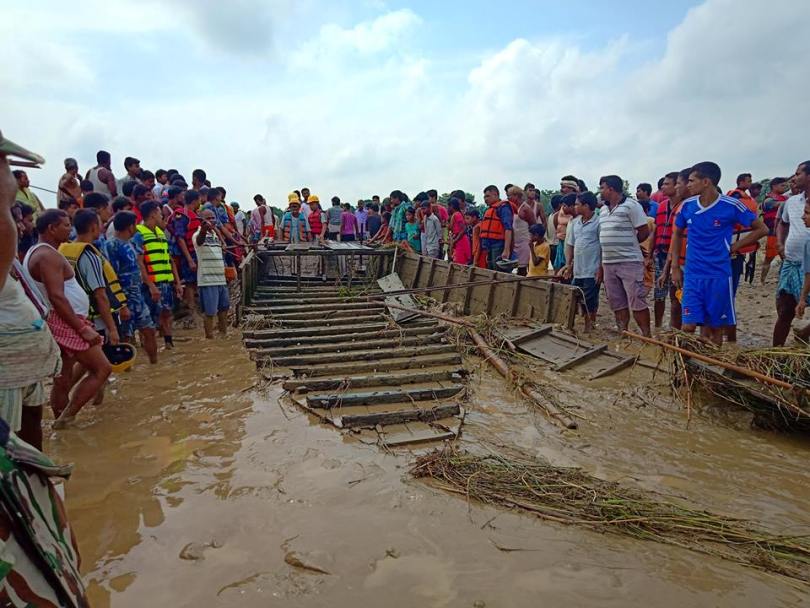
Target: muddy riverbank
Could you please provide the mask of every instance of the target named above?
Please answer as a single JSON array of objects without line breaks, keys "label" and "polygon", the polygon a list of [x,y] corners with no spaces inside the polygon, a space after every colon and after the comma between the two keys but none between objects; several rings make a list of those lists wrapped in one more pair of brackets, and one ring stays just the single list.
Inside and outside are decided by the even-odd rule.
[{"label": "muddy riverbank", "polygon": [[[281,401],[280,386],[256,388],[256,372],[235,334],[225,342],[183,341],[153,369],[140,363],[133,372],[116,377],[104,405],[83,412],[79,429],[48,434],[46,448],[57,460],[76,462],[76,473],[67,486],[68,509],[79,540],[93,606],[266,606],[283,601],[290,606],[461,606],[665,606],[800,606],[808,592],[780,578],[680,549],[545,523],[528,516],[476,505],[406,478],[412,456],[406,451],[389,454],[345,437]],[[725,514],[749,518],[774,531],[810,529],[806,483],[807,442],[750,428],[748,415],[717,406],[700,409],[687,431],[684,412],[670,397],[667,378],[659,376],[645,388],[635,388],[628,374],[591,383],[537,369],[537,379],[585,418],[577,431],[562,432],[508,391],[502,381],[471,357],[470,403],[461,446],[480,450],[515,445],[557,464],[579,466],[598,476],[680,497],[692,504]]]}]

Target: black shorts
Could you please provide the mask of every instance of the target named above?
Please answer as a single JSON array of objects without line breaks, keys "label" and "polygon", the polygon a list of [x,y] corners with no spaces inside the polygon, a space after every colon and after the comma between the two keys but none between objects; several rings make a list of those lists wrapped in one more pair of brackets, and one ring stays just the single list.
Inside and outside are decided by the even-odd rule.
[{"label": "black shorts", "polygon": [[594,278],[574,278],[571,284],[582,290],[584,299],[583,304],[586,312],[593,313],[598,312],[599,300],[599,285]]}]

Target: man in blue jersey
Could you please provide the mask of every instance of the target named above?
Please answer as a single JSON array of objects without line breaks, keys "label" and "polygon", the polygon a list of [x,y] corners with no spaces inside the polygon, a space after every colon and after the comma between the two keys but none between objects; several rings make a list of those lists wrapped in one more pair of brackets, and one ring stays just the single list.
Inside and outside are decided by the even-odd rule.
[{"label": "man in blue jersey", "polygon": [[[741,202],[717,191],[721,173],[719,166],[712,162],[702,162],[695,165],[690,172],[688,187],[691,197],[684,202],[676,219],[672,240],[672,259],[680,258],[683,232],[688,228],[689,240],[684,271],[676,264],[672,269],[672,278],[675,285],[682,288],[683,330],[692,333],[698,324],[703,327],[702,334],[717,344],[722,344],[723,327],[736,324],[732,278],[731,258],[739,249],[756,242],[768,233],[767,226]],[[750,226],[751,230],[741,239],[732,243],[732,237],[736,225]]]}]

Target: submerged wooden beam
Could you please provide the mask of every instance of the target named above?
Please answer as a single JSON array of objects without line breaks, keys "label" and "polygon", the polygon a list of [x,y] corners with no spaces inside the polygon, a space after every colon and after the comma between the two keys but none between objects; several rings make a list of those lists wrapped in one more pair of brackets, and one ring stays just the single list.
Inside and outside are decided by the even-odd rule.
[{"label": "submerged wooden beam", "polygon": [[300,336],[286,338],[270,337],[244,338],[245,346],[250,349],[273,347],[287,347],[293,350],[300,346],[319,344],[328,345],[334,345],[343,342],[357,342],[365,340],[389,338],[394,342],[401,337],[423,336],[435,334],[439,335],[446,332],[446,328],[435,325],[427,327],[408,327],[400,329],[379,329],[367,331],[360,328],[353,332],[347,332],[340,334],[331,334]]},{"label": "submerged wooden beam", "polygon": [[285,357],[316,353],[335,354],[348,353],[352,351],[376,349],[385,349],[395,347],[440,344],[441,340],[441,334],[402,336],[395,338],[372,339],[360,341],[349,341],[320,344],[298,345],[283,345],[276,347],[255,349],[257,355],[274,357],[279,356]]},{"label": "submerged wooden beam", "polygon": [[[368,323],[359,324],[355,326],[315,327],[307,327],[280,329],[271,329],[243,330],[243,336],[254,339],[273,338],[284,339],[298,337],[305,337],[333,336],[338,337],[345,334],[354,335],[359,332],[366,332],[390,330],[399,331],[390,321],[377,321]],[[407,323],[407,329],[414,329],[418,328],[425,329],[430,327],[435,328],[441,327],[435,321],[428,319],[423,319]]]},{"label": "submerged wooden beam", "polygon": [[602,378],[622,370],[634,364],[638,358],[637,356],[628,356],[621,359],[615,364],[596,373],[591,376],[591,380]]},{"label": "submerged wooden beam", "polygon": [[302,365],[293,364],[288,366],[293,372],[295,376],[300,378],[305,375],[309,378],[328,377],[333,377],[340,374],[355,374],[373,372],[383,372],[416,369],[423,369],[438,365],[460,365],[462,361],[461,355],[454,348],[438,353],[428,353],[420,352],[410,355],[381,357],[375,360],[367,361],[355,361],[338,362],[319,367],[315,367],[306,364]]},{"label": "submerged wooden beam", "polygon": [[554,371],[562,372],[586,360],[598,355],[605,351],[607,348],[607,344],[601,344],[586,350],[580,354],[558,364],[554,367]]},{"label": "submerged wooden beam", "polygon": [[292,392],[296,391],[305,392],[331,390],[342,388],[350,389],[357,388],[365,388],[373,386],[396,386],[421,383],[446,381],[461,382],[463,378],[463,368],[443,369],[426,368],[414,370],[406,370],[402,373],[394,373],[399,370],[386,369],[384,373],[368,375],[350,375],[327,377],[317,377],[301,379],[287,380],[281,386],[286,390]]},{"label": "submerged wooden beam", "polygon": [[306,365],[323,365],[327,363],[334,363],[350,361],[362,361],[427,354],[452,353],[457,352],[455,346],[447,344],[430,344],[413,347],[405,347],[346,352],[342,353],[324,353],[269,357],[257,355],[256,359],[271,360],[274,365],[292,367],[300,367]]},{"label": "submerged wooden beam", "polygon": [[344,428],[373,427],[419,421],[426,422],[431,422],[459,415],[461,409],[458,403],[437,406],[433,408],[406,410],[391,412],[384,412],[341,416],[335,419],[335,425]]},{"label": "submerged wooden beam", "polygon": [[454,384],[447,386],[436,385],[432,387],[414,388],[407,388],[353,393],[307,394],[306,399],[308,406],[324,409],[329,409],[342,406],[373,405],[379,404],[402,403],[445,399],[456,395],[463,390],[464,386]]}]

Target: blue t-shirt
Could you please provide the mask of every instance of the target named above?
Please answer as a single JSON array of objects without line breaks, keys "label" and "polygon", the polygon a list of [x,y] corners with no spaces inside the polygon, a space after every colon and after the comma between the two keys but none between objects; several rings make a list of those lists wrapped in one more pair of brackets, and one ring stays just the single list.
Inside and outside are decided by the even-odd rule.
[{"label": "blue t-shirt", "polygon": [[736,225],[750,226],[757,217],[742,202],[722,194],[714,203],[705,208],[700,205],[697,197],[690,198],[683,202],[680,212],[675,219],[676,226],[682,230],[688,228],[689,245],[686,252],[685,274],[690,277],[700,279],[731,277],[731,262],[730,253],[733,233]]},{"label": "blue t-shirt", "polygon": [[135,248],[131,242],[122,240],[117,237],[114,237],[106,241],[103,252],[118,276],[119,281],[123,289],[140,286],[141,282],[140,271],[138,266]]},{"label": "blue t-shirt", "polygon": [[658,203],[654,201],[650,200],[649,203],[649,207],[647,212],[647,216],[652,218],[655,219],[657,214],[658,207]]}]

